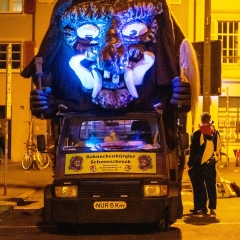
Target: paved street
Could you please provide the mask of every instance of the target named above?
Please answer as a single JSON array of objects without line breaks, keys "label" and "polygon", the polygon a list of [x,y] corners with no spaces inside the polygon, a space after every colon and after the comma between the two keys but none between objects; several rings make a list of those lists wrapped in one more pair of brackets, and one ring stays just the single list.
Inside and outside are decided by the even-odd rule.
[{"label": "paved street", "polygon": [[[43,205],[43,190],[45,185],[52,182],[53,178],[52,168],[51,166],[46,169],[42,170],[32,169],[28,170],[24,170],[21,165],[21,163],[16,163],[9,161],[7,167],[6,182],[4,176],[5,171],[5,167],[4,163],[1,163],[0,168],[0,213],[6,209],[11,205],[16,208],[17,204],[18,203],[23,205],[17,207],[19,208],[24,207],[24,203],[20,203],[24,200],[26,201],[25,203],[25,207],[30,207],[35,208],[33,207],[41,208]],[[4,195],[4,188],[6,188],[7,195]]]},{"label": "paved street", "polygon": [[[46,169],[42,170],[32,169],[28,170],[24,170],[21,165],[21,163],[16,163],[9,161],[7,167],[6,182],[4,178],[5,167],[4,162],[1,163],[0,168],[0,210],[5,205],[14,205],[14,207],[19,209],[24,208],[33,208],[31,209],[41,208],[43,205],[43,189],[45,185],[51,183],[53,179],[52,167],[50,166]],[[233,163],[226,167],[218,167],[221,179],[232,182],[236,182],[239,187],[240,185],[240,167],[236,167]],[[184,171],[182,182],[183,182],[183,193],[182,193],[185,206],[192,206],[192,195],[190,187],[189,182],[187,171]],[[7,193],[8,194],[4,195],[4,188],[6,188]],[[20,203],[24,199],[26,203]],[[219,166],[223,166],[225,164],[219,164]],[[20,206],[16,206],[18,201],[19,205]]]},{"label": "paved street", "polygon": [[[1,192],[0,201],[0,239],[52,239],[70,239],[74,235],[76,239],[87,240],[119,240],[124,239],[143,240],[147,239],[151,240],[158,239],[170,239],[187,240],[191,239],[198,240],[198,239],[223,240],[228,239],[235,240],[239,239],[240,227],[240,218],[239,197],[218,197],[217,218],[211,218],[206,215],[202,218],[195,218],[190,214],[190,210],[193,206],[192,199],[192,193],[188,183],[187,171],[184,172],[183,179],[183,188],[182,197],[184,208],[184,214],[183,218],[172,225],[169,232],[158,232],[150,227],[135,225],[94,225],[82,226],[73,229],[71,228],[64,233],[60,233],[54,224],[42,222],[41,214],[43,205],[43,189],[45,185],[52,182],[52,172],[51,167],[44,170],[23,170],[20,163],[9,163],[7,173],[7,195],[3,196],[4,163],[0,167],[0,188]],[[240,185],[240,167],[236,167],[232,164],[227,167],[219,168],[221,178],[232,182],[233,181]]]}]

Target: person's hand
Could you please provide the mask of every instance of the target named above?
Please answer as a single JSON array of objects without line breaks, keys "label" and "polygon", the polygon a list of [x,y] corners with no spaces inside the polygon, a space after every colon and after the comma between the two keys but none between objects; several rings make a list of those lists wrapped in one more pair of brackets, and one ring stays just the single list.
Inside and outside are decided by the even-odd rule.
[{"label": "person's hand", "polygon": [[183,109],[185,110],[183,111],[189,111],[191,107],[191,92],[190,83],[188,82],[181,81],[181,77],[177,77],[172,80],[173,92],[172,98],[170,102],[172,103],[170,104],[176,105],[180,111]]},{"label": "person's hand", "polygon": [[[43,113],[45,115],[51,107],[50,106],[49,95],[51,92],[51,88],[49,87],[45,87],[47,88],[42,88],[41,90],[37,89],[31,90],[30,95],[30,109],[33,115],[40,118],[40,117]],[[45,118],[47,117],[45,116],[44,116]],[[47,115],[49,115],[48,113]]]}]

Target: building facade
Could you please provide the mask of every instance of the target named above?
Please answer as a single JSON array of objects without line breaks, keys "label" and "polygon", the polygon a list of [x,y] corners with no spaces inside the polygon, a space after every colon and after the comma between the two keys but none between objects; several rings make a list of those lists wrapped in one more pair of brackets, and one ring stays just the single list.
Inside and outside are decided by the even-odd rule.
[{"label": "building facade", "polygon": [[[31,79],[25,79],[20,76],[21,71],[37,52],[49,24],[49,23],[55,0],[2,0],[0,4],[0,87],[0,128],[5,129],[6,124],[5,113],[7,103],[11,95],[11,117],[7,122],[11,125],[8,129],[9,135],[9,156],[12,161],[21,161],[24,154],[25,147],[24,142],[26,142],[29,136],[29,129],[32,118],[29,109],[29,93],[32,87]],[[240,47],[238,43],[240,36],[240,7],[237,0],[229,0],[227,5],[224,0],[212,0],[210,6],[210,18],[211,40],[216,41],[221,39],[221,87],[210,96],[210,102],[209,109],[216,126],[220,131],[225,148],[224,151],[228,153],[230,161],[234,161],[234,154],[233,150],[239,148],[240,144],[240,117],[240,99],[239,95],[240,71],[240,61],[239,57]],[[205,38],[206,11],[205,0],[168,0],[169,6],[182,29],[188,39],[193,42],[203,42]],[[45,134],[46,136],[50,133],[47,121],[33,118],[33,135]],[[190,112],[188,122],[188,132],[190,133],[197,128],[199,122],[198,117],[203,109],[204,100],[203,96],[199,96],[199,103],[196,120],[193,122]],[[6,46],[10,46],[12,50],[12,54],[11,77],[7,72]],[[10,83],[11,89],[11,94],[8,93]],[[211,79],[211,83],[215,84],[215,79]],[[214,56],[212,60],[214,64]]]}]

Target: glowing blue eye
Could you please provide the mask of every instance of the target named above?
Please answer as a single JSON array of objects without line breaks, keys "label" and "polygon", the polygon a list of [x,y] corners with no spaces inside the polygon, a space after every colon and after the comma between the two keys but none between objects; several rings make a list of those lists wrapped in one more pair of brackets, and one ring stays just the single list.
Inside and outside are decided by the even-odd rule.
[{"label": "glowing blue eye", "polygon": [[90,24],[85,24],[81,26],[77,29],[77,35],[82,39],[92,39],[96,38],[99,34],[99,29],[96,25]]},{"label": "glowing blue eye", "polygon": [[133,21],[128,23],[127,23],[122,30],[122,34],[125,36],[131,37],[144,35],[148,30],[147,26],[143,22],[137,21]]}]

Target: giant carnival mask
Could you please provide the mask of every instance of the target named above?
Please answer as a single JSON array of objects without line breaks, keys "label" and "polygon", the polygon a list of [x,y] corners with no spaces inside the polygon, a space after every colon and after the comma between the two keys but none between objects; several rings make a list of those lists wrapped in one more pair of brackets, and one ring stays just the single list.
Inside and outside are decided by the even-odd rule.
[{"label": "giant carnival mask", "polygon": [[38,53],[24,69],[20,75],[27,78],[32,77],[37,87],[38,80],[35,70],[35,57],[43,57],[43,64],[42,89],[32,89],[30,99],[30,105],[32,114],[39,117],[43,112],[45,118],[51,118],[57,113],[59,104],[67,105],[69,111],[86,111],[108,109],[121,109],[128,111],[145,111],[152,110],[155,103],[161,102],[166,115],[173,116],[176,109],[187,112],[190,108],[194,111],[198,99],[199,77],[196,57],[192,45],[185,37],[180,27],[169,10],[166,0],[98,0],[94,1],[80,0],[58,0],[55,4],[48,29],[40,46]]},{"label": "giant carnival mask", "polygon": [[119,108],[124,107],[135,98],[138,98],[138,93],[135,86],[142,84],[146,71],[154,64],[155,58],[154,54],[151,50],[151,45],[155,42],[158,26],[155,18],[163,11],[161,2],[157,1],[135,1],[135,0],[124,2],[118,0],[114,1],[101,1],[83,2],[75,5],[66,11],[61,18],[62,29],[66,43],[74,50],[74,54],[70,60],[69,65],[76,74],[81,82],[83,90],[91,95],[94,102],[105,108]]}]

